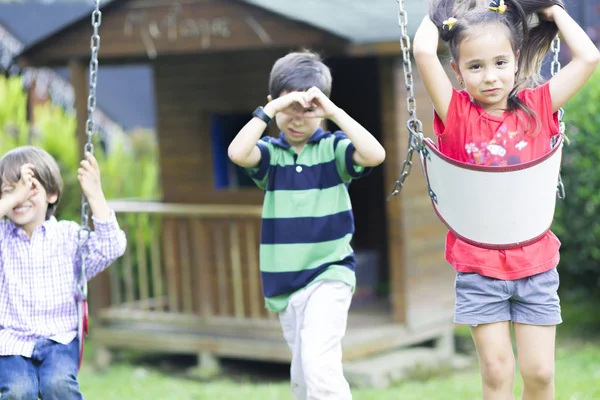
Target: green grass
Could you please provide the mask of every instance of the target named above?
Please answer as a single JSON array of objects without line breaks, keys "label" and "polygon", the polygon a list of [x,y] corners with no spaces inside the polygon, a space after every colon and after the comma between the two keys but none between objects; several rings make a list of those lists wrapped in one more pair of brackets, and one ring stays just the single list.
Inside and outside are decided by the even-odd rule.
[{"label": "green grass", "polygon": [[[287,378],[287,366],[282,366],[277,373],[272,367],[253,364],[237,365],[228,378],[201,382],[187,379],[183,376],[181,367],[169,360],[154,359],[130,362],[136,358],[122,358],[122,362],[116,362],[104,373],[94,372],[91,361],[85,363],[79,377],[85,400],[140,399],[215,400],[241,399],[246,400],[283,400],[292,399]],[[584,301],[568,301],[563,307],[563,317],[566,322],[558,327],[558,344],[556,360],[556,400],[600,400],[600,315],[595,304]],[[353,400],[481,400],[480,378],[476,364],[468,370],[453,373],[421,371],[410,381],[397,383],[389,389],[353,389]],[[515,377],[515,398],[520,399],[522,384],[518,371]],[[462,337],[468,336],[468,329],[457,327],[457,336]],[[90,357],[93,350],[93,343],[86,351],[86,357]]]},{"label": "green grass", "polygon": [[[265,379],[257,379],[254,383],[248,378],[237,376],[233,379],[223,379],[202,382],[186,379],[178,372],[164,373],[158,366],[152,367],[147,364],[133,365],[125,363],[116,363],[105,373],[94,372],[89,361],[83,366],[79,379],[86,400],[95,400],[126,399],[130,400],[155,399],[199,400],[204,399],[282,400],[291,398],[287,380],[279,373],[274,382],[265,382]],[[480,378],[475,366],[469,370],[442,376],[430,376],[426,379],[415,380],[399,383],[388,389],[353,389],[354,400],[430,400],[459,400],[481,399]],[[583,343],[578,341],[568,344],[564,344],[557,349],[556,376],[557,400],[596,400],[600,398],[600,342]],[[517,398],[522,389],[522,384],[517,371],[515,393]],[[248,368],[248,374],[256,377],[258,372],[254,369]]]}]

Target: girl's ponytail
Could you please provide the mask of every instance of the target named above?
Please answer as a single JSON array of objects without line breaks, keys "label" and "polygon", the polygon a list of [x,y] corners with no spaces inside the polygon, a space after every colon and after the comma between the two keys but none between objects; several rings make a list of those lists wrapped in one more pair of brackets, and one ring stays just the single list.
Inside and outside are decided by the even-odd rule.
[{"label": "girl's ponytail", "polygon": [[542,63],[550,48],[553,40],[556,36],[558,32],[558,28],[554,22],[543,20],[539,13],[544,9],[554,5],[564,7],[562,0],[517,0],[523,9],[527,17],[527,22],[530,26],[528,33],[524,38],[521,48],[522,69],[519,75],[520,80],[524,82],[526,87],[532,87],[538,85],[543,80],[540,74]]},{"label": "girl's ponytail", "polygon": [[[456,32],[459,27],[455,25],[456,21],[455,16],[455,0],[439,0],[431,5],[429,16],[431,20],[438,29],[441,39],[446,42],[450,42],[455,35]],[[473,2],[476,0],[470,0]]]}]

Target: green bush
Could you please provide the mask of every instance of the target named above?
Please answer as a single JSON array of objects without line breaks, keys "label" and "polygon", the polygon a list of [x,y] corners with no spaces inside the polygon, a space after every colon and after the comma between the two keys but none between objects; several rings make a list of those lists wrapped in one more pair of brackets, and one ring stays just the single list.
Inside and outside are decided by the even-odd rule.
[{"label": "green bush", "polygon": [[563,156],[562,177],[566,191],[566,199],[558,201],[553,230],[562,242],[560,267],[563,280],[563,288],[570,290],[585,289],[600,294],[600,123],[600,68],[588,83],[565,107],[565,121],[570,144],[565,147]]},{"label": "green bush", "polygon": [[[31,127],[27,120],[26,105],[26,95],[23,90],[21,77],[0,78],[0,155],[15,147],[29,144],[39,146],[49,152],[58,161],[64,182],[64,192],[57,211],[57,218],[79,221],[81,206],[81,190],[77,177],[77,171],[80,161],[80,150],[76,135],[76,121],[75,116],[68,114],[64,110],[49,103],[37,106],[34,111],[35,119],[35,127]],[[128,142],[117,135],[111,142],[110,151],[105,154],[96,142],[95,153],[101,169],[103,190],[107,199],[124,198],[159,198],[158,161],[158,150],[154,133],[143,130],[128,133]],[[99,138],[95,134],[95,143]]]}]

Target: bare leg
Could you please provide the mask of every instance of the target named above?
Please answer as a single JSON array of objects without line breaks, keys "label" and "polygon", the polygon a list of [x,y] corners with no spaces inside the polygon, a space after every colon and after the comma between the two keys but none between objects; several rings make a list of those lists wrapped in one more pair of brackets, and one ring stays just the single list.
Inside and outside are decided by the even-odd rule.
[{"label": "bare leg", "polygon": [[514,399],[514,395],[513,388],[514,382],[515,360],[512,347],[510,332],[510,322],[501,322],[481,325],[471,328],[472,337],[477,351],[482,379],[483,400],[507,400]]},{"label": "bare leg", "polygon": [[556,326],[539,326],[514,323],[514,329],[517,346],[518,358],[521,373],[524,383],[523,400],[553,400],[555,397],[554,389],[555,343]]}]

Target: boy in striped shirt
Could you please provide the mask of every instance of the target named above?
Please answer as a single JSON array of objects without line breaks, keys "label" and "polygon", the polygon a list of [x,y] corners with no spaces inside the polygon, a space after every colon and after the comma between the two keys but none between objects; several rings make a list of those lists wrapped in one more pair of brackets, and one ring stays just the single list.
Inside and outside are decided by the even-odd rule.
[{"label": "boy in striped shirt", "polygon": [[[348,311],[356,282],[354,254],[350,244],[354,230],[353,214],[347,185],[354,179],[367,175],[371,168],[382,163],[385,157],[385,150],[369,132],[329,99],[332,80],[330,71],[317,54],[309,52],[293,52],[278,60],[273,66],[270,77],[268,103],[254,111],[253,117],[242,129],[229,146],[229,157],[235,163],[246,169],[256,184],[265,191],[263,208],[260,253],[261,275],[266,306],[270,311],[278,313],[284,336],[292,352],[291,381],[294,399],[352,399],[349,386],[343,374],[341,341],[345,334]],[[274,117],[281,132],[279,138],[261,137],[267,126]],[[323,131],[320,127],[323,118],[331,119],[342,131],[332,133]]]}]

